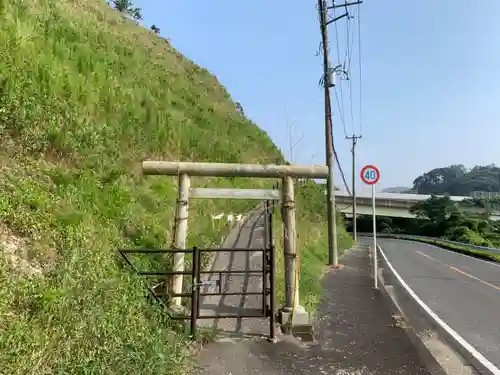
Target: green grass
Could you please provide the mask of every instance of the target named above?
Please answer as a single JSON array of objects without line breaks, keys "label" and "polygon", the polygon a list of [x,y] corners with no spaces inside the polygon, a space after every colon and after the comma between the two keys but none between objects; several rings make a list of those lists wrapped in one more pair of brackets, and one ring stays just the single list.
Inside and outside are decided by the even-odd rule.
[{"label": "green grass", "polygon": [[[145,300],[143,283],[117,260],[117,247],[170,247],[176,192],[175,178],[141,177],[139,166],[142,159],[226,162],[281,163],[284,157],[265,133],[238,113],[228,93],[209,72],[192,63],[171,47],[167,41],[123,18],[100,0],[20,1],[4,0],[0,6],[0,242],[4,244],[15,238],[26,239],[14,255],[25,262],[14,267],[12,254],[0,257],[0,363],[5,374],[182,374],[187,370],[192,354],[188,339]],[[301,245],[302,295],[308,305],[313,305],[319,296],[318,271],[326,258],[323,205],[318,197],[311,203],[306,196],[299,199],[299,240]],[[254,201],[194,201],[190,208],[188,245],[211,246],[219,242],[220,234],[212,225],[209,214],[249,211]],[[196,186],[247,187],[269,187],[274,181],[235,179],[197,178],[192,184]],[[25,276],[27,264],[43,270],[43,276]]]},{"label": "green grass", "polygon": [[[301,305],[305,307],[308,312],[314,312],[322,296],[321,280],[325,272],[325,266],[328,260],[328,248],[327,227],[324,199],[324,188],[310,182],[296,184],[296,205],[298,226],[297,227],[298,246],[299,278],[299,296]],[[353,244],[352,239],[346,232],[341,214],[336,216],[338,221],[337,232],[338,246],[340,255]],[[283,256],[282,252],[278,250],[276,276],[278,285],[284,285],[284,277]],[[281,305],[284,301],[284,288],[277,288],[277,300]],[[277,248],[282,248],[282,236],[277,237]],[[282,231],[281,223],[275,226],[275,231]]]}]

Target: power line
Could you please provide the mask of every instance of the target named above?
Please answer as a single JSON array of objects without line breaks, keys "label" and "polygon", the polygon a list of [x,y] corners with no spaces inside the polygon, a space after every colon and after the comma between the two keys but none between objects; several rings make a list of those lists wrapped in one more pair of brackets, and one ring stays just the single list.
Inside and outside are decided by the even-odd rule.
[{"label": "power line", "polygon": [[362,105],[362,69],[361,46],[361,10],[360,5],[358,5],[357,9],[358,35],[358,55],[359,77],[359,116],[360,130],[360,134],[364,133],[363,132]]},{"label": "power line", "polygon": [[345,137],[352,140],[352,150],[351,148],[352,156],[352,195],[351,193],[352,200],[352,204],[353,226],[353,238],[356,243],[357,240],[357,230],[356,207],[356,187],[355,183],[356,177],[356,162],[355,155],[356,157],[355,151],[358,138],[359,140],[363,136],[357,136],[353,134],[352,137]]},{"label": "power line", "polygon": [[352,196],[352,194],[347,183],[347,181],[343,170],[339,161],[337,153],[335,149],[334,148],[334,153],[335,157],[339,170],[341,174],[342,179],[347,192],[348,192],[349,196]]},{"label": "power line", "polygon": [[[353,48],[354,44],[354,37],[356,29],[356,28],[352,27],[351,29],[349,20],[356,18],[357,11],[354,16],[349,16],[346,20],[346,51],[345,62],[343,63],[347,62],[347,67],[344,65],[344,68],[347,70],[350,70],[352,55]],[[359,9],[359,4],[358,7]]]},{"label": "power line", "polygon": [[335,98],[337,103],[337,105],[339,108],[339,113],[342,125],[343,125],[344,135],[347,137],[348,134],[345,120],[343,112],[341,111],[341,107],[338,96],[337,91],[334,91]]},{"label": "power line", "polygon": [[[347,134],[346,123],[345,125],[344,118],[345,120],[344,113],[345,113],[344,108],[344,100],[342,84],[341,82],[339,86],[340,88],[340,99],[339,112],[341,116],[341,121],[343,121],[344,130],[345,134]],[[339,38],[339,34],[337,24],[338,23],[334,22],[335,30],[336,45],[337,51],[337,56],[339,59],[341,55],[340,53]],[[333,13],[334,19],[337,19],[335,9],[337,8],[333,8]],[[344,58],[344,62],[342,65],[344,68],[345,64],[345,60]],[[336,92],[335,90],[335,94],[337,95]]]},{"label": "power line", "polygon": [[[340,6],[334,4],[328,8],[326,0],[318,0],[318,10],[320,18],[320,27],[323,51],[323,76],[325,103],[325,142],[326,160],[328,168],[327,191],[328,227],[329,257],[328,262],[335,267],[338,266],[338,259],[337,236],[334,185],[334,175],[333,171],[335,162],[336,161],[342,176],[344,183],[347,188],[347,182],[334,147],[333,138],[333,129],[332,110],[330,92],[330,88],[335,86],[335,82],[331,82],[331,78],[335,79],[338,68],[342,68],[342,65],[337,65],[332,69],[330,66],[328,46],[328,31],[327,26],[348,15],[347,8],[349,6],[361,3],[361,1],[349,3],[345,3]],[[346,7],[346,13],[340,16],[336,16],[332,19],[328,19],[328,9],[335,9],[342,6]]]},{"label": "power line", "polygon": [[[358,52],[360,51],[360,5],[356,3],[347,5],[358,5],[352,14],[349,13],[345,4],[336,6],[335,1],[333,6],[328,8],[333,8],[334,12],[333,19],[330,17],[331,22],[346,17],[345,28],[345,37],[346,45],[344,59],[341,63],[343,76],[340,77],[339,90],[335,90],[335,98],[338,109],[341,122],[343,126],[344,136],[347,137],[351,132],[348,127],[352,129],[352,133],[357,133],[356,128],[362,133],[362,114],[361,116],[362,106],[361,100],[362,93],[360,92],[359,115],[359,129],[356,123],[355,118],[352,73],[352,59],[354,51],[355,36],[358,34]],[[335,27],[336,49],[337,55],[341,57],[340,37],[339,29],[336,22]],[[345,106],[343,80],[347,80],[349,115]],[[335,9],[340,7],[345,8],[347,13],[338,17],[336,15]],[[361,58],[360,54],[358,54],[358,63],[360,64]],[[354,18],[357,22],[357,27],[352,21]],[[360,91],[362,90],[360,76]],[[361,67],[359,64],[359,69],[361,72]]]},{"label": "power line", "polygon": [[348,72],[347,75],[349,94],[350,115],[351,121],[351,126],[354,134],[354,127],[355,127],[353,103],[353,96],[351,68],[351,61],[353,49],[355,27],[352,27],[352,32],[350,25],[350,19],[356,18],[354,16],[346,18],[346,55],[344,63],[344,69]]}]

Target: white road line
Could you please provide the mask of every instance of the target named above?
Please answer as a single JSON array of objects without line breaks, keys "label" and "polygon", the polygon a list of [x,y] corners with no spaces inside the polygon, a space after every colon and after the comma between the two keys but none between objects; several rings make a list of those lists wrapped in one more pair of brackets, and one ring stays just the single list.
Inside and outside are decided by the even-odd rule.
[{"label": "white road line", "polygon": [[[477,261],[485,263],[495,267],[500,267],[500,263],[497,263],[488,261],[481,259],[465,254],[446,249],[429,243],[411,240],[405,240],[403,239],[402,241],[428,245],[429,246],[448,253],[451,253],[465,257],[469,259],[473,259]],[[395,239],[394,240],[398,241],[401,239]]]},{"label": "white road line", "polygon": [[470,354],[480,363],[494,375],[500,375],[500,369],[497,367],[487,359],[470,344],[448,325],[432,310],[428,307],[408,285],[394,268],[388,259],[380,246],[378,246],[380,252],[390,269],[407,292],[434,321],[440,326]]}]

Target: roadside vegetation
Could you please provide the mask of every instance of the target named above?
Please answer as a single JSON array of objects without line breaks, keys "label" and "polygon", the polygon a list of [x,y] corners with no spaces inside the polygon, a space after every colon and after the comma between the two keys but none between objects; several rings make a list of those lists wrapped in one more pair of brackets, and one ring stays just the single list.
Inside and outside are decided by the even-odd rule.
[{"label": "roadside vegetation", "polygon": [[[441,239],[412,238],[412,241],[426,243],[444,248],[445,249],[463,254],[477,258],[496,262],[500,262],[500,254],[491,252],[484,250],[479,250],[473,249],[464,244],[464,246],[455,244],[451,244],[446,242]],[[408,238],[397,234],[391,233],[385,233],[381,236],[385,236],[389,238],[400,239],[406,239]]]},{"label": "roadside vegetation", "polygon": [[[101,0],[73,1],[5,0],[0,8],[0,243],[0,360],[5,374],[182,374],[188,367],[192,353],[189,342],[158,310],[147,302],[142,282],[119,262],[116,251],[120,247],[170,247],[176,195],[176,180],[164,177],[141,177],[139,162],[148,159],[225,162],[285,163],[282,154],[266,134],[244,116],[242,105],[234,101],[213,75],[186,58],[161,37],[158,27],[144,28],[136,23],[141,10],[124,1],[126,11],[117,11]],[[299,189],[298,212],[298,230],[302,261],[303,299],[312,307],[319,297],[320,269],[326,258],[326,230],[322,189],[311,182],[311,189]],[[212,225],[210,214],[247,212],[253,206],[248,201],[195,201],[190,207],[188,246],[216,246],[222,234]],[[192,183],[200,187],[270,187],[273,182],[264,180],[199,178]],[[349,239],[340,225],[342,246],[349,247]]]},{"label": "roadside vegetation", "polygon": [[[490,215],[500,213],[500,167],[492,165],[478,166],[468,169],[461,165],[455,165],[433,169],[416,178],[411,189],[406,189],[406,193],[430,194],[431,196],[427,201],[421,202],[412,207],[411,211],[416,215],[416,219],[377,217],[377,231],[389,234],[409,234],[427,236],[436,238],[432,240],[419,239],[419,241],[429,242],[451,250],[490,260],[500,260],[498,254],[480,250],[473,250],[468,246],[451,245],[438,240],[442,239],[480,246],[500,248],[500,221],[490,220]],[[371,231],[371,217],[367,216],[358,218],[358,227],[360,231]],[[470,196],[470,198],[460,202],[452,201],[449,196]],[[385,191],[392,191],[405,192],[404,188],[389,188]]]},{"label": "roadside vegetation", "polygon": [[[471,196],[476,193],[485,192],[492,192],[486,194],[491,196],[500,195],[500,168],[494,164],[486,165],[478,165],[468,169],[460,164],[443,167],[435,168],[415,178],[411,189],[406,189],[406,191],[421,194],[434,194],[441,195],[445,194],[455,196]],[[399,192],[404,192],[406,188],[386,188],[386,192],[396,191]]]},{"label": "roadside vegetation", "polygon": [[[301,304],[309,312],[314,312],[322,296],[321,280],[325,272],[328,259],[328,242],[325,209],[325,187],[312,181],[304,181],[296,184],[296,202],[297,222],[301,224],[297,226],[298,247],[297,260],[299,264],[299,295]],[[352,238],[346,231],[342,215],[337,214],[337,235],[339,256],[353,245]],[[277,251],[277,272],[276,277],[278,285],[284,285],[284,278],[283,255],[282,251]],[[283,248],[281,220],[275,220],[276,244],[279,250]],[[284,288],[279,287],[277,291],[277,302],[281,305],[284,301]],[[279,207],[276,211],[277,217],[281,218]]]},{"label": "roadside vegetation", "polygon": [[[446,167],[436,168],[417,177],[413,182],[413,186],[408,192],[431,195],[430,199],[413,206],[411,210],[415,215],[417,219],[378,217],[377,227],[380,232],[414,234],[439,238],[475,245],[489,247],[500,247],[500,221],[491,220],[490,215],[500,213],[500,168],[492,163],[491,165],[478,166],[468,169],[461,165],[453,165]],[[371,219],[362,217],[359,221],[362,229],[371,225]],[[460,202],[452,201],[448,196],[466,196],[471,198]]]},{"label": "roadside vegetation", "polygon": [[[384,233],[398,233],[420,235],[444,239],[473,245],[489,247],[500,247],[500,221],[489,220],[487,213],[471,213],[469,202],[455,202],[446,196],[437,196],[433,195],[427,200],[416,204],[409,210],[416,215],[416,219],[377,217],[377,230]],[[371,218],[367,216],[359,218],[358,225],[361,231],[370,230]]]}]

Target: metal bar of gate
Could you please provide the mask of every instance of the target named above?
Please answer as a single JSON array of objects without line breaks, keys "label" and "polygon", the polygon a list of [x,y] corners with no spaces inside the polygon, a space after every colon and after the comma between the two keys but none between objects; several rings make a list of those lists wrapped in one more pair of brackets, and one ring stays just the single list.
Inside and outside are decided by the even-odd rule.
[{"label": "metal bar of gate", "polygon": [[201,251],[198,251],[192,255],[196,254],[197,259],[196,268],[197,291],[196,296],[195,303],[194,303],[196,311],[196,317],[199,318],[200,316],[200,295],[201,287],[202,283],[200,282],[201,276],[201,261],[202,263],[201,255]]},{"label": "metal bar of gate", "polygon": [[[273,241],[272,214],[274,207],[274,202],[265,201],[265,246],[261,249],[251,249],[263,253],[261,270],[225,270],[201,271],[201,252],[213,253],[222,252],[249,252],[248,248],[220,248],[214,249],[193,247],[192,249],[119,249],[120,253],[128,265],[140,276],[192,275],[192,293],[175,293],[170,296],[177,297],[191,297],[191,312],[190,316],[182,315],[170,315],[171,320],[181,320],[190,319],[191,332],[194,337],[197,332],[197,319],[247,318],[252,318],[268,316],[270,324],[270,339],[275,340],[276,317],[275,312],[276,303],[275,296],[276,292],[275,277],[275,250]],[[229,296],[233,295],[261,295],[263,299],[260,313],[234,314],[200,315],[200,296]],[[126,256],[128,254],[189,253],[193,253],[193,264],[191,271],[173,271],[169,272],[149,271],[139,271]],[[263,276],[263,285],[262,292],[222,292],[220,283],[223,274],[244,275],[251,274]],[[212,275],[219,274],[219,293],[201,293],[200,284],[201,275]],[[155,298],[160,301],[152,289],[148,287]]]},{"label": "metal bar of gate", "polygon": [[[263,272],[260,270],[217,270],[213,271],[200,271],[200,275],[224,274],[238,275],[242,275],[251,274],[259,275]],[[192,275],[192,271],[137,271],[138,276],[156,276],[183,275],[188,275],[188,276]]]},{"label": "metal bar of gate", "polygon": [[197,321],[199,314],[199,305],[200,289],[198,285],[200,276],[200,266],[201,260],[199,248],[193,247],[192,272],[192,285],[191,308],[191,317],[190,321],[191,325],[190,327],[192,336],[196,336],[197,330]]},{"label": "metal bar of gate", "polygon": [[[200,296],[204,297],[207,296],[247,296],[245,295],[261,296],[263,292],[231,292],[213,293],[207,292],[209,293],[200,292]],[[193,293],[172,293],[168,295],[172,296],[170,297],[191,297]]]},{"label": "metal bar of gate", "polygon": [[[133,249],[128,249],[122,248],[118,250],[121,253],[151,254],[154,253],[172,253],[170,254],[179,253],[192,253],[194,249],[188,248],[190,249],[175,249],[157,248],[153,249],[151,248],[145,249],[141,248]],[[213,253],[222,252],[248,252],[249,248],[198,248],[199,252],[215,252]],[[256,248],[251,251],[265,251],[265,248]]]}]

